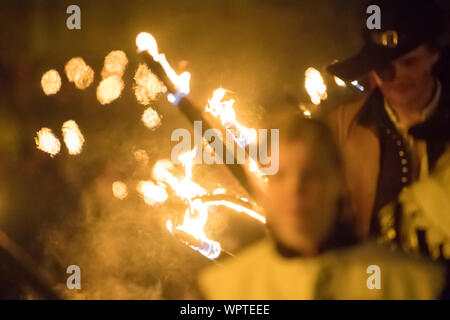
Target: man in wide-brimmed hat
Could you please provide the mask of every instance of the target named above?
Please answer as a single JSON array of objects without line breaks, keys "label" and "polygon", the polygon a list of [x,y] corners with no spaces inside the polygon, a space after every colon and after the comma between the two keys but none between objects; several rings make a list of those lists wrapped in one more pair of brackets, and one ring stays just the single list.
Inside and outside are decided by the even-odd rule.
[{"label": "man in wide-brimmed hat", "polygon": [[[343,152],[348,182],[360,236],[377,235],[393,240],[400,237],[402,217],[400,209],[383,221],[379,213],[382,208],[398,199],[399,194],[417,182],[428,178],[449,146],[450,136],[450,82],[439,68],[442,53],[439,40],[444,27],[442,11],[432,0],[400,0],[378,1],[368,2],[367,7],[374,4],[380,8],[381,28],[371,30],[365,24],[363,34],[365,47],[356,55],[347,60],[336,62],[328,67],[329,72],[342,80],[351,81],[367,76],[376,84],[376,88],[361,102],[340,108],[332,115],[330,122]],[[414,239],[416,247],[420,247],[422,242],[426,242],[426,230],[419,230]]]}]

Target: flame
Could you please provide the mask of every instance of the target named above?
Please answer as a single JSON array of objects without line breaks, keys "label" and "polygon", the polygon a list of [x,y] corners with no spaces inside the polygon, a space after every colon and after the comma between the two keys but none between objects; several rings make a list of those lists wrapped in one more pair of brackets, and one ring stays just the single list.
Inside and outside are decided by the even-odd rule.
[{"label": "flame", "polygon": [[37,137],[35,137],[35,142],[37,146],[38,149],[43,151],[49,153],[51,157],[52,157],[59,153],[61,145],[59,140],[53,133],[51,129],[47,128],[43,128],[37,132]]},{"label": "flame", "polygon": [[65,66],[65,72],[69,82],[74,82],[75,86],[79,89],[83,90],[90,86],[93,81],[94,77],[94,72],[90,66],[86,65],[85,61],[80,57],[75,57],[68,61]]},{"label": "flame", "polygon": [[[193,181],[192,169],[194,164],[194,160],[197,150],[195,148],[181,154],[178,159],[184,168],[184,178],[179,178],[173,174],[175,166],[171,160],[158,160],[152,168],[152,177],[159,184],[166,185],[172,189],[178,197],[186,202],[188,206],[185,212],[183,223],[176,227],[171,219],[166,221],[166,227],[172,234],[177,230],[182,231],[199,241],[195,244],[188,243],[190,247],[210,259],[216,259],[220,254],[222,249],[219,243],[208,238],[204,230],[208,217],[208,207],[212,206],[223,205],[240,212],[244,212],[261,221],[264,219],[253,211],[227,201],[203,202],[200,198],[208,193],[205,189]],[[227,130],[233,130],[235,138],[240,145],[246,145],[256,141],[256,130],[247,128],[238,123],[233,108],[234,100],[223,101],[227,90],[221,89],[216,90],[205,109],[219,119]],[[189,93],[190,74],[186,71],[180,75],[176,73],[167,61],[165,55],[159,53],[157,42],[150,34],[142,32],[136,37],[136,44],[139,51],[147,51],[156,62],[160,63],[166,74],[177,90],[176,94],[169,93],[167,97],[170,102],[176,104],[180,97]],[[135,76],[136,83],[135,94],[140,103],[147,104],[151,101],[153,92],[160,93],[159,83],[151,79],[146,79],[147,83],[140,79],[147,77],[150,71],[141,66]],[[149,87],[150,95],[145,95],[142,87]],[[151,108],[150,114],[153,120],[155,115]]]},{"label": "flame", "polygon": [[163,84],[159,80],[150,70],[145,64],[140,64],[135,74],[134,79],[136,84],[134,88],[134,92],[137,99],[140,104],[147,105],[152,101],[156,100],[159,94],[167,90]]},{"label": "flame", "polygon": [[190,235],[194,238],[199,241],[199,245],[190,245],[190,247],[199,252],[210,259],[215,259],[221,254],[221,247],[219,243],[209,239],[205,234],[204,230],[208,217],[208,213],[207,206],[199,199],[192,198],[207,194],[206,190],[196,183],[192,181],[192,175],[193,159],[195,158],[196,148],[192,150],[182,153],[178,159],[185,169],[185,175],[181,180],[171,173],[174,169],[174,163],[168,160],[161,160],[156,163],[153,168],[153,177],[158,181],[168,185],[175,191],[176,195],[182,199],[187,201],[189,207],[185,212],[183,223],[173,228],[173,224],[171,220],[167,221],[166,225],[169,231],[173,233],[175,229],[182,231]]},{"label": "flame", "polygon": [[242,147],[244,147],[251,143],[255,143],[257,139],[256,129],[246,127],[242,125],[237,121],[235,112],[233,106],[235,101],[233,99],[227,100],[223,100],[225,96],[228,91],[222,88],[217,88],[213,93],[212,98],[208,100],[208,104],[205,108],[205,111],[213,115],[214,117],[219,119],[224,127],[232,132],[235,139],[238,144]]},{"label": "flame", "polygon": [[66,63],[65,68],[65,72],[69,82],[74,82],[77,75],[83,72],[84,66],[86,65],[84,61],[81,57],[76,57],[71,59]]},{"label": "flame", "polygon": [[116,75],[114,75],[105,79],[101,81],[97,89],[97,98],[100,103],[104,105],[110,103],[119,97],[124,87],[124,83],[122,79]]},{"label": "flame", "polygon": [[227,191],[226,188],[220,187],[218,188],[217,188],[211,193],[214,195],[226,194]]},{"label": "flame", "polygon": [[104,61],[104,65],[101,73],[102,79],[104,79],[117,74],[118,77],[122,77],[125,71],[128,61],[126,54],[121,50],[113,50],[105,57]]},{"label": "flame", "polygon": [[346,87],[346,83],[341,79],[336,76],[334,76],[335,83],[339,86],[342,87]]},{"label": "flame", "polygon": [[[152,173],[153,178],[160,183],[167,184],[171,189],[175,191],[176,195],[186,202],[189,206],[184,215],[183,223],[175,227],[172,221],[168,220],[165,225],[172,234],[177,230],[183,231],[199,241],[198,245],[189,244],[190,247],[199,252],[210,259],[216,259],[220,254],[222,249],[219,243],[208,238],[205,233],[204,229],[208,218],[208,208],[214,206],[224,206],[236,211],[244,213],[265,224],[265,218],[256,212],[238,204],[225,200],[202,201],[201,197],[207,194],[206,190],[196,183],[192,181],[192,169],[194,164],[194,160],[197,150],[195,148],[182,154],[177,158],[183,166],[185,173],[183,178],[177,178],[172,172],[175,168],[174,162],[167,160],[160,160],[155,163]],[[216,188],[212,194],[222,194],[226,193],[226,189],[222,188]]]},{"label": "flame", "polygon": [[64,141],[69,152],[69,154],[74,155],[81,153],[82,148],[85,141],[83,136],[76,122],[72,120],[70,120],[63,123],[62,130]]},{"label": "flame", "polygon": [[93,81],[94,77],[94,71],[89,67],[91,66],[85,66],[84,71],[83,73],[76,77],[74,82],[76,87],[81,90],[85,89],[90,86]]},{"label": "flame", "polygon": [[261,171],[260,167],[257,162],[253,158],[249,157],[249,171],[254,174],[257,178],[264,182],[268,182],[268,179],[266,175]]},{"label": "flame", "polygon": [[160,160],[156,162],[153,168],[153,178],[170,186],[172,190],[174,190],[177,196],[184,200],[188,200],[196,197],[205,195],[207,191],[199,185],[192,181],[192,172],[193,162],[196,152],[196,147],[192,150],[181,154],[178,159],[185,168],[185,175],[183,179],[178,179],[172,172],[174,169],[174,165],[172,161],[168,160]]},{"label": "flame", "polygon": [[61,78],[59,74],[56,70],[53,69],[48,71],[42,76],[41,81],[41,85],[43,90],[46,95],[53,95],[57,93],[60,90],[61,86]]},{"label": "flame", "polygon": [[143,196],[145,202],[150,205],[153,206],[159,205],[163,203],[167,200],[168,196],[168,195],[164,187],[155,184],[154,182],[150,181],[140,181],[137,187],[137,191]]},{"label": "flame", "polygon": [[[257,220],[265,224],[266,222],[266,218],[255,211],[247,208],[238,204],[225,200],[215,200],[213,201],[208,201],[204,203],[205,205],[210,206],[224,206],[234,210],[238,212],[244,213]],[[244,201],[245,198],[240,199]]]},{"label": "flame", "polygon": [[155,110],[150,107],[144,111],[144,112],[141,118],[142,121],[146,127],[152,130],[154,130],[160,126],[161,124],[161,119],[159,115]]},{"label": "flame", "polygon": [[361,91],[365,91],[365,90],[364,86],[360,84],[357,80],[355,80],[350,83],[359,90]]},{"label": "flame", "polygon": [[113,181],[112,188],[113,194],[117,199],[121,200],[125,199],[128,195],[128,192],[127,185],[121,181],[115,181],[114,183]]},{"label": "flame", "polygon": [[[189,94],[190,90],[189,86],[190,76],[189,72],[183,72],[180,76],[175,72],[168,62],[164,54],[159,53],[158,47],[156,41],[153,36],[148,33],[142,32],[136,37],[136,44],[139,51],[147,51],[153,58],[157,62],[159,62],[169,78],[176,88],[181,94],[185,95]],[[171,94],[168,97],[169,101],[173,103],[176,101],[176,97]]]},{"label": "flame", "polygon": [[311,67],[306,70],[305,75],[305,87],[307,91],[310,96],[312,103],[316,105],[320,104],[322,100],[327,100],[327,88],[322,77],[321,73],[317,70]]}]

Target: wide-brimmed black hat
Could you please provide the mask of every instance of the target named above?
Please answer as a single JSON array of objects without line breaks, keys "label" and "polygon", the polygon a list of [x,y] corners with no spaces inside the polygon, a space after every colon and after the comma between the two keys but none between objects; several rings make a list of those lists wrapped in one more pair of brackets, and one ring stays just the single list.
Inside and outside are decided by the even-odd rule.
[{"label": "wide-brimmed black hat", "polygon": [[[432,0],[375,0],[367,3],[366,8],[371,5],[375,5],[379,6],[381,15],[381,29],[369,30],[365,24],[363,30],[364,45],[361,51],[357,55],[345,60],[334,63],[327,68],[328,72],[343,80],[350,81],[358,79],[371,71],[382,67],[394,60],[411,51],[422,44],[429,42],[434,43],[439,39],[444,27],[444,16],[436,3]],[[366,13],[365,17],[370,17]]]}]

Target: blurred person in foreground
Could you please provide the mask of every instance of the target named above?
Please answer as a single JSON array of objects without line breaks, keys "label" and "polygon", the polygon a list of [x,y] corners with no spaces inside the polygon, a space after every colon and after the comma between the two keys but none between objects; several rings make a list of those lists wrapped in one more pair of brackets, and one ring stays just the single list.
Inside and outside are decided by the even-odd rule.
[{"label": "blurred person in foreground", "polygon": [[[439,264],[407,256],[402,253],[391,251],[374,243],[357,243],[352,214],[349,209],[342,168],[337,149],[327,128],[317,120],[308,120],[289,114],[278,121],[274,120],[272,128],[279,128],[279,172],[269,178],[264,191],[258,199],[266,211],[269,237],[243,250],[238,256],[208,270],[200,275],[199,286],[204,297],[210,299],[432,299],[439,298],[445,284],[445,269]],[[368,266],[378,266],[381,272],[379,279],[369,279]],[[368,289],[373,285],[377,286],[377,280],[380,289]]]},{"label": "blurred person in foreground", "polygon": [[[381,28],[369,30],[364,20],[363,38],[365,47],[356,55],[346,60],[335,63],[328,67],[329,73],[349,82],[368,76],[376,86],[363,99],[354,104],[338,108],[330,117],[330,124],[343,156],[347,182],[351,195],[352,206],[355,213],[357,231],[360,238],[375,237],[393,245],[398,245],[410,252],[426,255],[434,259],[450,259],[450,189],[448,175],[449,166],[448,155],[450,148],[450,86],[449,69],[444,67],[447,62],[440,40],[444,27],[444,16],[433,0],[376,0],[367,2],[367,6],[376,4],[381,10]],[[364,12],[364,18],[370,17]]]}]

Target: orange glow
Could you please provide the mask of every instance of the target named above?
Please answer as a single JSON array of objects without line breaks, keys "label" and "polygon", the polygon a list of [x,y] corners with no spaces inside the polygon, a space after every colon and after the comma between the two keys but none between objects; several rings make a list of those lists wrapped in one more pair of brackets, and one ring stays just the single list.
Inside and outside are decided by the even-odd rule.
[{"label": "orange glow", "polygon": [[124,87],[124,82],[120,77],[116,76],[111,76],[101,81],[97,89],[97,97],[98,101],[102,104],[108,104],[114,101],[120,96],[122,91]]},{"label": "orange glow", "polygon": [[75,57],[68,61],[65,66],[65,72],[69,82],[73,82],[77,88],[82,90],[85,89],[91,85],[94,79],[94,72],[91,67],[87,65],[83,59],[79,57]]},{"label": "orange glow", "polygon": [[82,148],[85,141],[83,136],[76,122],[72,120],[70,120],[63,123],[62,130],[64,141],[69,152],[69,154],[74,155],[81,153]]},{"label": "orange glow", "polygon": [[154,130],[160,126],[161,124],[161,119],[159,115],[155,110],[150,107],[144,111],[144,112],[142,116],[142,121],[146,127],[152,130]]},{"label": "orange glow", "polygon": [[37,132],[37,137],[35,137],[35,142],[38,149],[50,154],[51,158],[52,157],[59,153],[61,145],[59,140],[53,133],[51,129],[47,128],[43,128]]},{"label": "orange glow", "polygon": [[41,81],[41,85],[43,90],[46,95],[53,95],[57,93],[60,90],[61,86],[61,78],[59,74],[56,70],[53,69],[48,71],[42,76]]},{"label": "orange glow", "polygon": [[135,83],[134,91],[136,98],[140,104],[147,105],[152,101],[156,100],[160,93],[166,92],[166,88],[159,80],[150,70],[145,64],[140,64],[136,72],[134,77]]},{"label": "orange glow", "polygon": [[125,71],[128,61],[125,52],[118,50],[113,50],[105,57],[104,61],[104,65],[101,74],[102,80],[109,77],[115,75],[122,77]]},{"label": "orange glow", "polygon": [[[178,91],[184,94],[188,94],[190,92],[189,83],[190,79],[190,75],[188,72],[184,72],[179,76],[170,65],[167,60],[164,54],[159,53],[158,48],[156,41],[153,36],[145,32],[141,32],[136,39],[136,43],[139,51],[146,51],[152,56],[155,61],[160,63],[167,75]],[[174,96],[169,94],[169,101],[174,102]]]},{"label": "orange glow", "polygon": [[325,84],[322,76],[320,72],[313,68],[308,68],[305,73],[305,87],[307,91],[310,96],[312,103],[316,105],[320,104],[322,100],[327,100],[327,88]]}]

